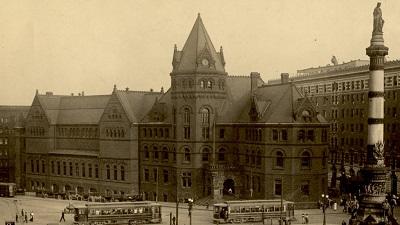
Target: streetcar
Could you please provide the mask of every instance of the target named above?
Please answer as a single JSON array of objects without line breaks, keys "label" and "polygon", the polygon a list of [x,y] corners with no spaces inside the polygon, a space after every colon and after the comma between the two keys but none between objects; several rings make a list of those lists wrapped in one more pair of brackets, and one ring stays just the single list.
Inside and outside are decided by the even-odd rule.
[{"label": "streetcar", "polygon": [[16,184],[14,183],[6,183],[0,182],[0,197],[13,197],[15,196],[16,188]]},{"label": "streetcar", "polygon": [[232,201],[227,201],[222,203],[218,203],[214,204],[213,222],[218,224],[223,223],[233,223],[256,222],[262,221],[265,219],[278,219],[283,221],[288,225],[294,218],[294,203],[289,201],[281,200],[277,199],[275,200],[254,200]]},{"label": "streetcar", "polygon": [[134,224],[151,223],[162,223],[161,214],[161,206],[159,203],[148,201],[141,201],[139,202],[121,202],[99,203],[88,203],[83,206],[75,207],[74,220],[74,225],[101,225],[105,224],[110,225],[119,225],[125,224],[130,225]]}]

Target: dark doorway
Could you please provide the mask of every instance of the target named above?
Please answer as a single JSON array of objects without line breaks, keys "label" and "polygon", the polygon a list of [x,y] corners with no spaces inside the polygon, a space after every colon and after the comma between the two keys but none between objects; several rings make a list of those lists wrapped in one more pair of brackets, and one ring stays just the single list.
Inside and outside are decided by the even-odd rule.
[{"label": "dark doorway", "polygon": [[235,192],[234,181],[232,179],[228,179],[224,181],[223,186],[223,194],[226,195],[233,195]]}]

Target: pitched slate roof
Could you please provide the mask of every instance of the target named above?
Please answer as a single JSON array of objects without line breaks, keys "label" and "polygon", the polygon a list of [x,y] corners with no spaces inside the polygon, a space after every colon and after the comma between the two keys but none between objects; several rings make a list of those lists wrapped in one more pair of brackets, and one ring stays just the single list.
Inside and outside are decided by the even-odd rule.
[{"label": "pitched slate roof", "polygon": [[61,98],[59,107],[58,111],[57,124],[96,124],[98,123],[106,105],[110,97],[109,95],[95,95],[93,96],[67,96]]},{"label": "pitched slate roof", "polygon": [[36,95],[51,125],[52,124],[97,124],[110,97],[109,95],[78,96],[56,95]]},{"label": "pitched slate roof", "polygon": [[[215,73],[216,72],[225,73],[224,64],[225,64],[222,52],[217,53],[206,30],[201,18],[199,14],[184,46],[182,51],[177,51],[175,47],[173,62],[173,66],[176,63],[173,70],[173,73],[182,72],[184,73],[199,72],[199,68],[203,72],[211,71]],[[207,58],[212,61],[210,64],[214,64],[215,67],[206,68],[198,67],[199,60],[203,58]]]},{"label": "pitched slate roof", "polygon": [[158,92],[131,91],[123,91],[117,90],[116,93],[128,117],[131,122],[139,122],[144,117],[154,104],[158,98],[162,97],[162,93]]}]

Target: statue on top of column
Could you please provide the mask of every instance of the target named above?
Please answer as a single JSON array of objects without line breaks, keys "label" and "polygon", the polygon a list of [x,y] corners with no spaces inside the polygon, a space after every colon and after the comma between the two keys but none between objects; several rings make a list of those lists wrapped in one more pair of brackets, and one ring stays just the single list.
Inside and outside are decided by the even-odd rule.
[{"label": "statue on top of column", "polygon": [[373,33],[382,33],[382,29],[384,24],[384,20],[382,18],[382,12],[380,7],[382,3],[378,2],[376,8],[374,10],[373,15],[374,19],[373,24]]}]

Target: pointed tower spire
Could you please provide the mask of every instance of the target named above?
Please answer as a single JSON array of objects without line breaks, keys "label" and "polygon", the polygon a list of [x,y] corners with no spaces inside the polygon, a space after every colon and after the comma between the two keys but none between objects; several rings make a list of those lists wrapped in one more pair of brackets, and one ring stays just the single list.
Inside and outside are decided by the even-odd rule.
[{"label": "pointed tower spire", "polygon": [[199,12],[197,18],[189,35],[181,52],[174,49],[173,67],[173,73],[177,74],[182,73],[194,73],[198,72],[207,73],[219,73],[226,74],[224,66],[225,63],[221,54],[216,51],[208,34],[203,23],[203,22]]}]

